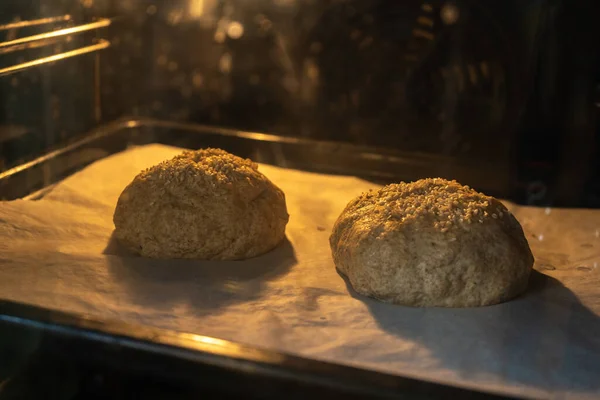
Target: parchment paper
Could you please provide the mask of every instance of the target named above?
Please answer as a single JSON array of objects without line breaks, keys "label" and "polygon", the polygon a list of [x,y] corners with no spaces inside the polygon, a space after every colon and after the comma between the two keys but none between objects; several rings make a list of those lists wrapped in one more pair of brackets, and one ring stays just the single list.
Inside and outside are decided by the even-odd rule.
[{"label": "parchment paper", "polygon": [[255,259],[239,262],[155,261],[126,255],[111,238],[113,210],[120,192],[140,170],[172,156],[181,150],[156,144],[132,149],[98,162],[62,182],[40,201],[0,202],[0,296],[6,299],[76,313],[219,337],[303,356],[439,382],[528,397],[591,398],[600,397],[600,211],[519,207],[506,203],[522,223],[537,261],[528,295],[504,304],[482,308],[460,309],[419,309],[384,304],[355,294],[335,271],[327,241],[333,223],[349,199],[376,185],[355,178],[314,174],[262,165],[259,169],[285,191],[291,218],[287,230],[287,241],[273,252]]}]

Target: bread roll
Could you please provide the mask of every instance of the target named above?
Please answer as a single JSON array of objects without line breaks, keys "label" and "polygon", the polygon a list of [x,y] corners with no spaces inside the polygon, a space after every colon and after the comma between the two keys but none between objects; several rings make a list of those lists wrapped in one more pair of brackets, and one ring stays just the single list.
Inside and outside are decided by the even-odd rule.
[{"label": "bread roll", "polygon": [[437,178],[389,185],[379,190],[365,193],[350,202],[336,221],[329,240],[335,265],[358,293],[388,302],[411,306],[467,307],[491,305],[511,299],[526,290],[534,259],[520,224],[501,202],[455,182]]},{"label": "bread roll", "polygon": [[284,193],[266,177],[258,171],[258,165],[249,160],[240,158],[219,149],[206,149],[195,151],[186,151],[170,160],[163,162],[140,173],[125,189],[120,196],[114,213],[115,235],[119,242],[132,251],[146,257],[167,259],[176,258],[214,260],[234,260],[250,258],[267,252],[279,244],[284,237],[288,216]]}]

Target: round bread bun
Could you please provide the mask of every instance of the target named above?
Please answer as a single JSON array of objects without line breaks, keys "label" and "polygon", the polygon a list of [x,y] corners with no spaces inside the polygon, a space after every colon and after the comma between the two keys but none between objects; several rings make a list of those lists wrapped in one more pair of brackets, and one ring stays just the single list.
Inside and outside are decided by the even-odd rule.
[{"label": "round bread bun", "polygon": [[258,170],[258,165],[247,159],[243,159],[219,149],[208,149],[188,151],[141,172],[123,191],[118,201],[114,215],[115,235],[119,242],[132,251],[146,257],[167,259],[176,258],[211,260],[233,260],[246,259],[268,252],[279,244],[285,236],[285,227],[289,218],[287,211],[284,193]]},{"label": "round bread bun", "polygon": [[438,178],[424,179],[411,183],[392,184],[363,194],[349,203],[336,221],[329,240],[335,264],[339,272],[345,276],[358,293],[383,301],[409,306],[432,307],[470,307],[496,304],[513,298],[526,290],[534,259],[520,224],[501,202],[456,182]]}]

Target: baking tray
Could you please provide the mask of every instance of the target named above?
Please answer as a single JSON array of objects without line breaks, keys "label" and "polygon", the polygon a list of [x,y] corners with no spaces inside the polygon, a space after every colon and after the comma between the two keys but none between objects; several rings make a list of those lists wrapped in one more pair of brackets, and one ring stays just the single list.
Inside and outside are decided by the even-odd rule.
[{"label": "baking tray", "polygon": [[338,174],[355,176],[379,183],[386,183],[434,176],[454,179],[496,197],[509,198],[509,169],[486,164],[437,155],[403,152],[391,149],[353,145],[348,143],[321,141],[205,126],[148,119],[121,120],[108,124],[69,144],[32,161],[13,168],[0,174],[0,200],[9,200],[26,197],[60,180],[95,161],[125,149],[130,146],[157,143],[192,149],[210,146],[222,148],[239,156],[250,158],[256,162],[283,167],[328,174]]},{"label": "baking tray", "polygon": [[[0,379],[7,377],[6,364],[18,364],[36,354],[43,359],[58,360],[69,365],[98,365],[105,369],[126,371],[160,381],[178,382],[206,393],[210,390],[230,392],[231,396],[256,394],[258,398],[305,398],[309,395],[350,398],[477,398],[500,397],[423,381],[307,359],[204,336],[94,319],[84,315],[74,315],[6,301],[0,301],[0,333],[4,337],[0,351]],[[485,168],[474,169],[445,160],[329,142],[322,142],[256,133],[152,120],[123,120],[106,125],[70,144],[0,175],[0,197],[6,200],[39,197],[55,183],[95,161],[135,145],[158,143],[190,148],[219,147],[262,163],[320,172],[351,174],[378,181],[416,178],[420,176],[448,175],[483,188],[501,190],[502,183],[490,184]],[[12,352],[6,358],[6,349]]]}]

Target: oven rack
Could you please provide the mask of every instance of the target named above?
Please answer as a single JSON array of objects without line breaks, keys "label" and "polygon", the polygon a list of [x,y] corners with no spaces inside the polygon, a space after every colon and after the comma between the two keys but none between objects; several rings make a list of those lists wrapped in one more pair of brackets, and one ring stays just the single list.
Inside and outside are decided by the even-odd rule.
[{"label": "oven rack", "polygon": [[[12,57],[8,63],[0,65],[0,77],[35,67],[107,49],[111,45],[110,41],[102,37],[101,31],[111,25],[112,20],[108,18],[99,18],[93,21],[84,23],[77,23],[70,14],[28,20],[16,21],[0,25],[0,32],[6,32],[5,40],[0,42],[0,64],[4,56],[17,54],[16,58]],[[47,49],[49,45],[54,47],[49,55],[40,55],[31,57],[30,52],[27,53],[29,57],[18,54],[27,50],[38,49]],[[42,33],[30,34],[24,36],[18,35],[25,28],[33,27],[42,28]],[[91,34],[91,37],[86,36],[77,42],[76,47],[72,46],[74,35]]]}]

